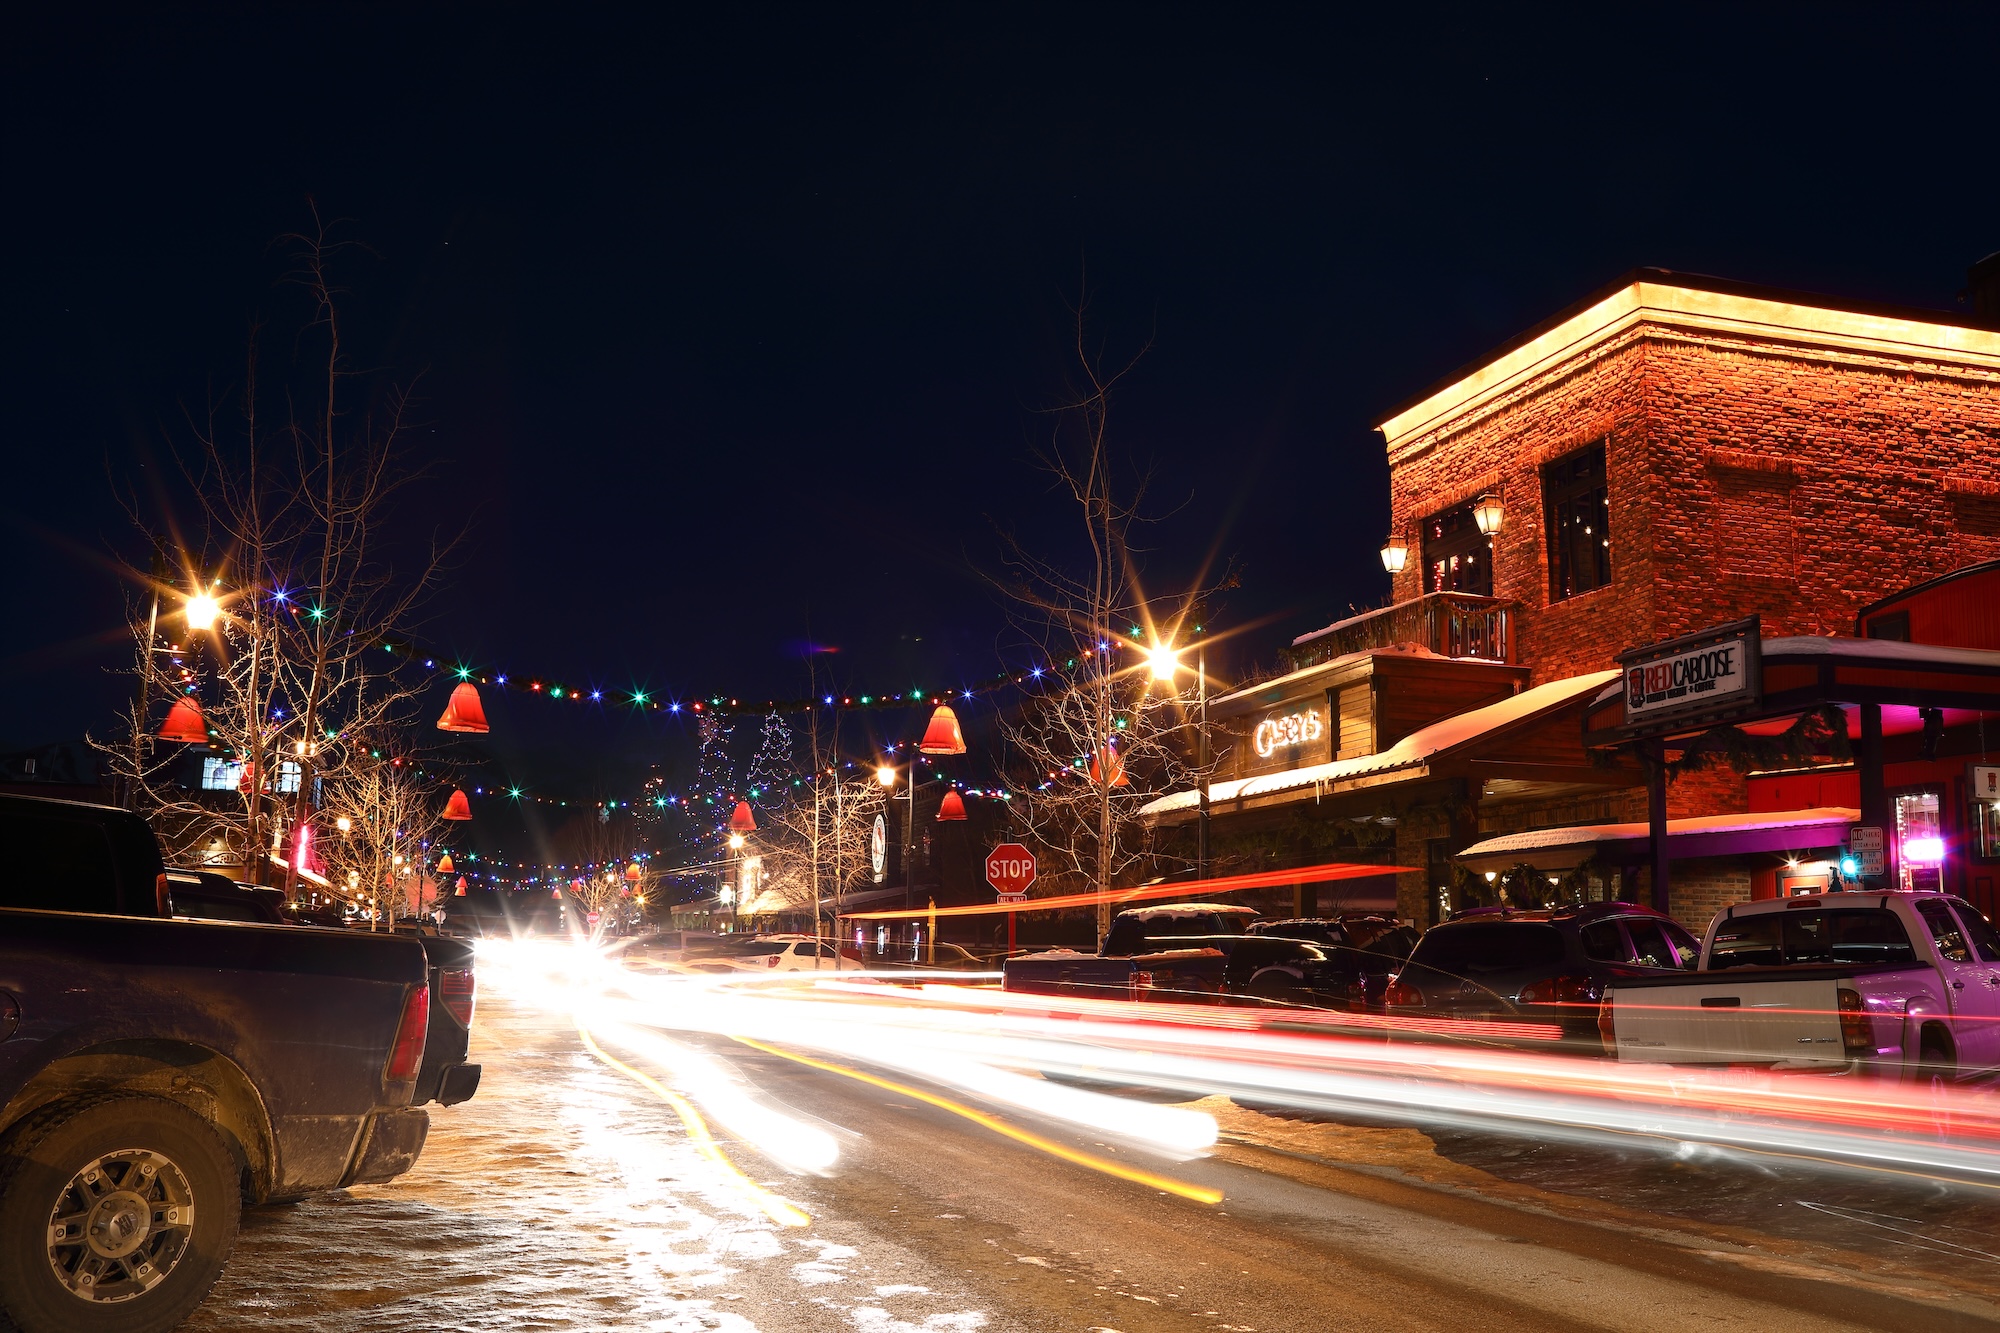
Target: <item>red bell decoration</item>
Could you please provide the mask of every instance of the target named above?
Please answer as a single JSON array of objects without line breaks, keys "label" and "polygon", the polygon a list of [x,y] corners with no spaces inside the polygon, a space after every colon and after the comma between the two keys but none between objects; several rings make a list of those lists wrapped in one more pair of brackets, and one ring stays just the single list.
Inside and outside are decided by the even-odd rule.
[{"label": "red bell decoration", "polygon": [[466,896],[467,890],[467,880],[462,876],[456,880],[455,896]]},{"label": "red bell decoration", "polygon": [[462,681],[455,688],[444,712],[437,724],[438,728],[449,732],[484,733],[490,731],[478,692],[470,681]]},{"label": "red bell decoration", "polygon": [[436,868],[438,873],[442,875],[449,875],[454,872],[455,866],[451,856],[448,852],[441,855]]},{"label": "red bell decoration", "polygon": [[643,873],[635,861],[628,864],[624,872],[624,877],[628,884],[637,885],[641,879]]},{"label": "red bell decoration", "polygon": [[468,799],[461,789],[455,789],[450,796],[440,817],[449,821],[468,821],[472,819]]},{"label": "red bell decoration", "polygon": [[1112,787],[1129,787],[1131,783],[1125,771],[1121,760],[1115,748],[1108,748],[1104,753],[1107,757],[1101,769],[1098,755],[1093,755],[1089,771],[1090,780],[1094,783],[1103,783],[1107,781],[1104,773],[1108,771],[1108,785]]},{"label": "red bell decoration", "polygon": [[756,831],[757,827],[750,804],[746,801],[739,801],[729,819],[728,828],[731,833],[744,834]]},{"label": "red bell decoration", "polygon": [[928,755],[961,755],[967,752],[958,720],[950,706],[940,705],[935,710],[918,748],[921,753]]},{"label": "red bell decoration", "polygon": [[963,821],[967,819],[967,812],[962,798],[956,790],[947,790],[942,799],[936,818],[940,821]]},{"label": "red bell decoration", "polygon": [[204,719],[195,700],[187,696],[181,696],[175,700],[158,734],[160,739],[185,743],[205,743],[209,739]]},{"label": "red bell decoration", "polygon": [[552,892],[552,896],[555,900],[560,901],[564,892],[561,887],[557,887]]}]

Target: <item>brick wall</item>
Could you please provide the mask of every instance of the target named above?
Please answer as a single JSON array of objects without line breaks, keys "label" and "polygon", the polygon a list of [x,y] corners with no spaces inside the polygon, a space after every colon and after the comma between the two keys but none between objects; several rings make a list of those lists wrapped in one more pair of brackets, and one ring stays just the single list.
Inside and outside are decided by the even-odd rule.
[{"label": "brick wall", "polygon": [[1671,915],[1696,935],[1701,934],[1714,914],[1727,905],[1752,899],[1752,871],[1739,860],[1720,858],[1677,860],[1673,863],[1669,885]]},{"label": "brick wall", "polygon": [[[2000,554],[2000,525],[1963,497],[2000,489],[2000,373],[1841,351],[1820,351],[1641,323],[1574,362],[1561,363],[1484,410],[1403,445],[1390,477],[1393,523],[1416,538],[1424,517],[1491,490],[1504,496],[1507,516],[1494,547],[1495,594],[1518,602],[1515,652],[1537,683],[1607,666],[1618,651],[1756,612],[1770,634],[1850,634],[1857,607],[1922,580]],[[1606,587],[1551,605],[1539,468],[1544,462],[1606,437],[1613,581]],[[1420,539],[1394,589],[1399,600],[1421,592]]]}]

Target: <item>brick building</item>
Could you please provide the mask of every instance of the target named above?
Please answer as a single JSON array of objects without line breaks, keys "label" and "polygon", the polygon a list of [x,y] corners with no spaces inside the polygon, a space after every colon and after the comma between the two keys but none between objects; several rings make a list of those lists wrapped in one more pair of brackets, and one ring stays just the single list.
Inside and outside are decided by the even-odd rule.
[{"label": "brick building", "polygon": [[[1284,688],[1229,702],[1242,731],[1319,702],[1336,737],[1357,734],[1370,698],[1325,692],[1368,676],[1356,663],[1386,648],[1413,643],[1445,665],[1502,662],[1523,669],[1522,689],[1548,686],[1612,667],[1620,652],[1754,614],[1768,636],[1852,636],[1860,609],[1919,582],[2000,555],[2000,328],[1942,312],[1883,308],[1656,270],[1640,270],[1566,309],[1392,412],[1382,424],[1390,468],[1392,604],[1296,639]],[[1453,750],[1388,781],[1334,741],[1320,762],[1230,784],[1216,811],[1219,839],[1235,827],[1379,820],[1394,826],[1396,863],[1424,870],[1399,877],[1401,914],[1434,920],[1457,852],[1477,840],[1564,825],[1644,820],[1646,798],[1632,769],[1588,773],[1582,757],[1548,761],[1540,772],[1507,753]],[[1681,777],[1667,791],[1668,814],[1681,821],[1752,815],[1751,781],[1725,768]],[[1674,910],[1705,921],[1711,900],[1748,896],[1754,876],[1740,860],[1688,858]],[[1183,793],[1154,803],[1163,824],[1186,818]],[[1557,707],[1543,715],[1547,728],[1576,727],[1577,714]],[[1550,754],[1572,744],[1570,734],[1533,740]],[[1529,744],[1509,721],[1506,746]],[[1623,873],[1606,891],[1630,891]],[[1238,756],[1233,773],[1258,767]]]}]

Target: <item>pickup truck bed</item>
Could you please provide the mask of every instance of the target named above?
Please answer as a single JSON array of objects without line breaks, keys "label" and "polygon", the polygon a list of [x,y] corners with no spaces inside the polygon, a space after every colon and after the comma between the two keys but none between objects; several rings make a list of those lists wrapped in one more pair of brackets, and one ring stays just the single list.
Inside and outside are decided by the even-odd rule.
[{"label": "pickup truck bed", "polygon": [[1928,994],[1931,988],[1913,984],[1909,964],[1825,964],[1743,968],[1620,981],[1608,996],[1616,1053],[1620,1059],[1690,1064],[1754,1064],[1835,1067],[1858,1061],[1899,1066],[1903,1059],[1902,1011],[1914,994]]}]

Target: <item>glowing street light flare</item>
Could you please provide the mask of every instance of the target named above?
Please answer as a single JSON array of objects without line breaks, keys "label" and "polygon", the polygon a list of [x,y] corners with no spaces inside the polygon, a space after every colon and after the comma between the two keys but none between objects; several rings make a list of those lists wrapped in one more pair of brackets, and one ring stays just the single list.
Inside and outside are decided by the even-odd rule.
[{"label": "glowing street light flare", "polygon": [[1174,680],[1177,671],[1180,667],[1177,650],[1170,644],[1157,644],[1148,650],[1147,654],[1152,680],[1156,682],[1170,682]]},{"label": "glowing street light flare", "polygon": [[183,610],[188,629],[196,631],[207,631],[212,629],[220,614],[220,604],[211,591],[196,592],[187,601]]}]

